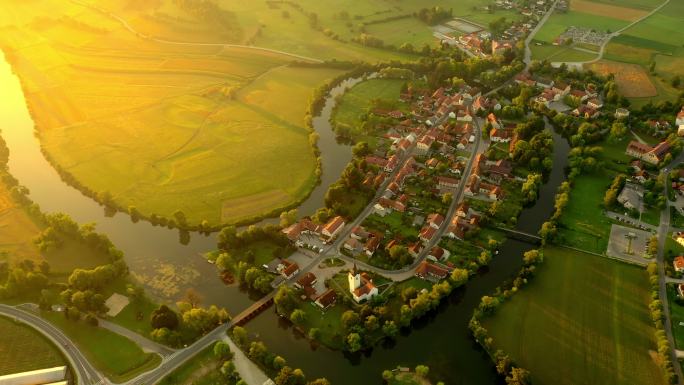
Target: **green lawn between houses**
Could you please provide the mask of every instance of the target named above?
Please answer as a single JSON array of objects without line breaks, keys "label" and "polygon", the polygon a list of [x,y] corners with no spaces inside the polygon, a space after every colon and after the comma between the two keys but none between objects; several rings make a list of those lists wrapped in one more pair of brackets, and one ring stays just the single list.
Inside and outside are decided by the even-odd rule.
[{"label": "green lawn between houses", "polygon": [[55,346],[41,334],[32,328],[5,317],[0,317],[0,376],[15,373],[66,365],[66,360]]},{"label": "green lawn between houses", "polygon": [[98,327],[87,326],[83,321],[76,322],[65,319],[63,313],[44,312],[41,316],[65,333],[76,345],[89,361],[106,376],[115,382],[123,382],[157,366],[161,363],[161,358],[156,354],[144,353],[140,347],[132,341],[111,331]]},{"label": "green lawn between houses", "polygon": [[484,324],[494,341],[494,348],[506,351],[517,364],[531,371],[533,384],[610,384],[651,385],[664,384],[663,373],[651,355],[657,349],[654,336],[655,330],[649,315],[650,289],[647,274],[643,269],[604,258],[549,246],[544,250],[546,259],[529,285],[516,294],[499,308],[493,317],[485,319]]}]

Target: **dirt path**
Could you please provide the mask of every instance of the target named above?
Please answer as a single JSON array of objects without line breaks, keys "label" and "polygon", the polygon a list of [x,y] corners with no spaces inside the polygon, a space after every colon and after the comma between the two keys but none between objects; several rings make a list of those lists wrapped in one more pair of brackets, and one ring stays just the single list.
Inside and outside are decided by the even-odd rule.
[{"label": "dirt path", "polygon": [[322,63],[323,60],[269,48],[248,45],[217,43],[183,42],[179,41],[175,41],[157,38],[142,33],[133,28],[125,19],[113,13],[95,5],[82,2],[78,0],[70,0],[75,4],[92,9],[119,22],[123,27],[140,38],[163,44],[177,45],[196,46],[227,48],[240,48],[249,49],[279,54],[307,61]]}]

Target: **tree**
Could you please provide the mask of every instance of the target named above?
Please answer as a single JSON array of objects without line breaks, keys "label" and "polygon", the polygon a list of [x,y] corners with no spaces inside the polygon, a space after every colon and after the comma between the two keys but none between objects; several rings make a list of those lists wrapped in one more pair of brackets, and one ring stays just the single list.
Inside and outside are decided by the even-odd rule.
[{"label": "tree", "polygon": [[382,373],[382,377],[385,382],[387,382],[393,378],[394,377],[393,373],[389,370],[384,370]]},{"label": "tree", "polygon": [[536,265],[538,263],[543,261],[543,254],[538,250],[534,249],[528,251],[524,253],[523,261],[526,266]]},{"label": "tree", "polygon": [[235,326],[232,331],[233,338],[237,345],[243,347],[245,347],[248,340],[248,337],[247,332],[243,327],[239,326]]},{"label": "tree", "polygon": [[425,378],[428,376],[429,372],[429,367],[425,365],[418,365],[417,367],[416,365],[415,371],[418,376]]},{"label": "tree", "polygon": [[179,320],[177,314],[172,310],[165,305],[161,305],[159,308],[154,310],[151,315],[151,324],[154,329],[163,328],[167,328],[171,330],[175,330],[178,326]]},{"label": "tree", "polygon": [[509,374],[505,379],[507,385],[530,385],[530,376],[529,371],[522,368],[513,367]]},{"label": "tree", "polygon": [[612,125],[610,131],[610,135],[611,139],[615,141],[620,140],[627,134],[627,128],[625,124],[623,122],[619,121],[615,121]]},{"label": "tree", "polygon": [[469,274],[468,270],[464,269],[456,268],[451,272],[451,278],[454,287],[458,287],[466,283],[468,279],[469,275]]},{"label": "tree", "polygon": [[279,286],[279,288],[274,298],[274,303],[276,304],[276,308],[279,314],[287,315],[293,312],[297,305],[292,289],[285,285]]},{"label": "tree", "polygon": [[354,352],[359,351],[362,347],[362,340],[361,336],[357,333],[351,333],[347,336],[346,340],[348,349],[350,352]]},{"label": "tree", "polygon": [[280,226],[284,228],[296,222],[298,214],[298,213],[297,209],[292,209],[288,211],[283,211],[280,215]]},{"label": "tree", "polygon": [[297,325],[301,325],[305,322],[306,318],[306,314],[303,310],[299,309],[295,309],[290,315],[290,319],[293,323]]},{"label": "tree", "polygon": [[200,305],[202,298],[200,294],[194,289],[192,288],[188,288],[185,293],[185,294],[184,298],[187,303],[189,303],[192,308],[196,308]]},{"label": "tree", "polygon": [[273,360],[273,367],[277,370],[279,370],[286,366],[286,360],[282,357],[280,356],[276,356]]},{"label": "tree", "polygon": [[382,328],[383,334],[388,337],[393,338],[397,336],[399,331],[398,327],[397,326],[394,321],[386,321]]},{"label": "tree", "polygon": [[377,330],[379,326],[379,322],[377,317],[373,315],[369,315],[366,319],[366,320],[364,324],[366,329],[370,332]]},{"label": "tree", "polygon": [[219,341],[215,343],[213,351],[215,356],[220,359],[223,360],[227,360],[231,359],[233,355],[231,350],[229,344],[223,341]]},{"label": "tree", "polygon": [[359,314],[352,310],[347,310],[342,314],[341,319],[342,325],[345,330],[349,330],[360,322],[360,318]]},{"label": "tree", "polygon": [[676,75],[671,79],[671,83],[672,87],[677,88],[680,86],[681,82],[681,78],[679,75]]},{"label": "tree", "polygon": [[238,377],[234,363],[231,361],[225,361],[221,366],[220,371],[224,376],[230,378],[234,378]]},{"label": "tree", "polygon": [[255,341],[250,344],[250,347],[248,353],[249,357],[253,360],[259,362],[263,362],[268,352],[263,342],[259,341]]},{"label": "tree", "polygon": [[451,204],[451,202],[453,198],[453,194],[451,193],[445,193],[442,197],[442,204],[447,205]]}]

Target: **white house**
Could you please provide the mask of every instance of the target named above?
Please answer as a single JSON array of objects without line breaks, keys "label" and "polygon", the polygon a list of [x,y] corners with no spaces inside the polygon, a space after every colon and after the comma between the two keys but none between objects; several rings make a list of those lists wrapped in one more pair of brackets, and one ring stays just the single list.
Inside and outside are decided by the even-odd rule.
[{"label": "white house", "polygon": [[349,291],[354,299],[357,303],[371,298],[378,295],[378,290],[370,278],[366,273],[359,273],[355,264],[353,268],[348,274]]}]

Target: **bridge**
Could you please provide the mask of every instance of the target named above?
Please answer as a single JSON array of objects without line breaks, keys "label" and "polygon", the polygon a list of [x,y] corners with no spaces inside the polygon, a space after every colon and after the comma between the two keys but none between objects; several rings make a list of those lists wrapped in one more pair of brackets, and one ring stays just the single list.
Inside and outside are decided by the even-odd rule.
[{"label": "bridge", "polygon": [[251,305],[246,309],[231,319],[230,322],[231,327],[234,326],[243,326],[263,311],[271,306],[274,302],[274,297],[277,290],[273,290],[267,295]]},{"label": "bridge", "polygon": [[506,233],[507,237],[512,239],[531,244],[536,245],[541,244],[542,238],[536,234],[532,234],[512,229],[505,228],[501,227],[494,227],[495,229]]}]

